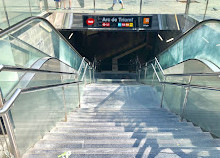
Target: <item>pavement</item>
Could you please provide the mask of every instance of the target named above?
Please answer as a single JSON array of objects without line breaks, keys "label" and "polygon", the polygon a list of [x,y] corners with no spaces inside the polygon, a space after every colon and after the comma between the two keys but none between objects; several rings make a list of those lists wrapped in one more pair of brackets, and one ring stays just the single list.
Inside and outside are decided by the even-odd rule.
[{"label": "pavement", "polygon": [[[138,13],[145,14],[183,14],[185,13],[186,5],[186,0],[142,0],[142,7],[140,7],[141,5],[140,4],[141,0],[130,0],[128,1],[124,0],[124,5],[125,9],[120,11],[121,5],[118,3],[115,4],[114,10],[109,10],[108,8],[112,6],[112,0],[97,0],[92,1],[90,0],[85,0],[84,3],[84,8],[80,7],[79,1],[76,0],[72,1],[72,6],[71,10],[66,10],[62,9],[58,10],[55,9],[55,4],[53,0],[49,0],[49,7],[51,11],[62,12],[86,13],[119,14],[140,14]],[[201,0],[193,0],[190,5],[189,11],[189,15],[201,22],[204,18],[205,11],[206,9],[206,5],[207,1]],[[218,19],[220,18],[220,1],[218,0],[209,0],[209,4],[207,8],[205,19],[215,18]],[[95,10],[94,7],[94,2],[95,1]]]}]

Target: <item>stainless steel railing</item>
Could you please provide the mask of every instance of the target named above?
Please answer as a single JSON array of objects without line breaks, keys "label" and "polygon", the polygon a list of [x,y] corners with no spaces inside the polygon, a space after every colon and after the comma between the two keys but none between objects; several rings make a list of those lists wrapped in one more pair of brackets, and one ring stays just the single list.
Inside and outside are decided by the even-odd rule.
[{"label": "stainless steel railing", "polygon": [[163,74],[164,75],[165,75],[164,71],[161,66],[157,58],[155,56],[155,62],[159,67],[159,68]]},{"label": "stainless steel railing", "polygon": [[80,76],[81,72],[82,67],[83,68],[85,57],[83,57],[79,68],[78,69],[77,74],[78,72],[78,76]]},{"label": "stainless steel railing", "polygon": [[[4,105],[0,111],[0,115],[6,113],[13,103],[17,97],[22,92],[30,92],[45,89],[49,89],[55,87],[63,87],[63,86],[72,84],[81,83],[84,79],[88,64],[87,64],[85,69],[84,70],[83,75],[80,81],[68,82],[69,83],[52,84],[44,86],[40,86],[27,88],[20,89],[20,88],[16,90],[12,96]],[[0,72],[3,71],[11,71],[16,72],[20,71],[25,72],[42,73],[55,74],[60,74],[71,75],[73,74],[78,75],[78,73],[67,72],[55,71],[48,70],[44,70],[29,68],[23,68],[14,66],[0,65]]]},{"label": "stainless steel railing", "polygon": [[[155,65],[151,64],[151,65],[153,69],[154,73],[152,78],[154,79],[154,74],[156,75],[157,79],[162,86],[163,87],[162,91],[161,104],[160,106],[162,107],[163,99],[164,99],[165,89],[165,85],[172,85],[176,86],[185,87],[185,95],[182,107],[182,110],[180,115],[181,119],[182,122],[183,118],[183,115],[186,108],[188,96],[191,87],[192,88],[203,89],[207,90],[216,91],[220,91],[220,88],[211,86],[206,86],[195,84],[191,84],[191,82],[194,76],[214,76],[218,77],[220,76],[220,72],[206,73],[193,73],[175,74],[164,74],[164,72],[157,58],[155,58],[156,64],[158,66],[164,77],[164,79],[161,79],[159,76],[157,71],[156,70]],[[186,76],[190,77],[189,78],[187,83],[169,82],[166,81],[166,77],[184,77]]]},{"label": "stainless steel railing", "polygon": [[[63,37],[61,33],[56,30],[48,21],[43,18],[39,17],[30,17],[26,19],[25,19],[14,25],[0,32],[0,37],[2,37],[6,35],[14,39],[18,40],[23,44],[35,50],[44,54],[49,57],[50,56],[46,54],[40,50],[25,42],[13,36],[11,33],[21,28],[26,24],[34,20],[40,20],[45,22],[57,33],[59,37],[63,39],[71,49],[73,49],[76,54],[82,59],[81,64],[83,64],[87,67],[82,71],[82,65],[81,68],[72,72],[53,71],[51,70],[43,70],[31,68],[27,68],[7,65],[0,65],[0,72],[5,71],[21,72],[42,73],[50,74],[71,75],[80,76],[81,73],[83,73],[82,77],[80,81],[79,80],[71,82],[55,84],[25,88],[19,88],[15,90],[15,91],[7,101],[5,101],[2,94],[0,88],[0,115],[3,119],[5,128],[7,132],[7,139],[6,137],[6,133],[4,133],[3,133],[5,145],[6,143],[7,149],[4,148],[4,143],[2,143],[2,149],[4,150],[5,154],[7,154],[11,157],[16,156],[14,157],[18,158],[21,156],[18,149],[16,142],[14,131],[11,120],[9,115],[9,111],[18,97],[19,97],[21,93],[27,93],[37,91],[54,88],[55,87],[62,87],[63,102],[64,106],[65,116],[65,121],[67,121],[67,111],[65,99],[64,87],[69,85],[76,84],[78,87],[78,92],[79,108],[80,106],[80,89],[79,87],[85,78],[85,75],[90,62],[89,61],[88,59],[82,57],[68,41]],[[68,67],[70,67],[70,66],[56,58],[53,58],[60,62]],[[11,148],[12,149],[10,149],[8,141],[10,142]],[[2,131],[4,132],[4,128],[2,125]],[[62,76],[60,77],[61,81],[63,80]],[[1,140],[0,143],[2,142]]]},{"label": "stainless steel railing", "polygon": [[[84,70],[83,75],[80,81],[69,82],[65,83],[53,84],[43,86],[39,86],[26,88],[21,89],[21,88],[16,89],[16,90],[13,94],[8,101],[4,102],[2,95],[1,93],[0,96],[0,116],[2,116],[7,133],[13,155],[17,158],[20,158],[20,154],[16,143],[15,136],[12,125],[11,121],[8,115],[8,112],[13,105],[16,100],[21,93],[27,93],[37,91],[54,88],[55,87],[62,87],[64,104],[65,117],[65,121],[67,121],[67,115],[66,104],[65,99],[64,86],[72,85],[73,84],[77,84],[78,88],[78,92],[79,106],[80,109],[80,87],[79,89],[80,83],[82,83],[83,82],[87,68],[88,64],[87,64],[85,69]],[[76,74],[74,75],[78,75],[78,73],[61,72],[57,71],[43,70],[28,68],[23,68],[19,67],[11,66],[0,65],[0,72],[3,71],[13,71],[15,72],[20,71],[38,73],[58,74],[71,75]],[[7,141],[6,134],[3,127],[1,122],[0,121],[1,130],[2,130],[5,142],[6,142],[7,150],[6,150],[9,155],[10,157],[10,149]],[[5,151],[3,144],[2,147]]]},{"label": "stainless steel railing", "polygon": [[65,72],[59,71],[43,70],[39,69],[27,68],[20,67],[7,65],[0,65],[0,72],[3,71],[11,71],[15,72],[14,71],[18,72],[20,71],[25,72],[23,71],[28,72],[32,72],[37,73],[35,72],[45,73],[58,74],[62,74],[73,75],[73,74],[77,75],[79,73],[71,72]]}]

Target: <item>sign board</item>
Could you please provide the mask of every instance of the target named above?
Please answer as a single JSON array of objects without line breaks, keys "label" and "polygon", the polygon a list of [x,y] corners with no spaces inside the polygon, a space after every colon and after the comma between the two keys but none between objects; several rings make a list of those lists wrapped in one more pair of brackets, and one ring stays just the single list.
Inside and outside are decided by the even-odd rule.
[{"label": "sign board", "polygon": [[152,16],[133,16],[121,15],[123,16],[115,15],[110,16],[96,15],[84,15],[83,18],[83,27],[86,28],[104,28],[109,29],[107,28],[122,29],[129,29],[133,30],[134,29],[143,28],[148,29],[146,28],[151,28],[152,20]]}]

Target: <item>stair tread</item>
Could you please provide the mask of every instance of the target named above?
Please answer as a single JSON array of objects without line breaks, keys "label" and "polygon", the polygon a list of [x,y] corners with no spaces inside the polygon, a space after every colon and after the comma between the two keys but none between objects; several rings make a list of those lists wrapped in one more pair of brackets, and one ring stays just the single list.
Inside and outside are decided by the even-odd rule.
[{"label": "stair tread", "polygon": [[[67,147],[72,148],[90,148],[88,147],[94,148],[98,146],[102,148],[109,147],[107,148],[121,147],[119,148],[135,147],[139,147],[146,146],[147,144],[151,146],[152,147],[158,147],[156,146],[163,147],[196,147],[194,148],[203,147],[220,147],[220,141],[215,141],[207,139],[192,141],[188,139],[175,139],[171,140],[169,139],[165,140],[161,139],[143,139],[139,140],[137,139],[133,139],[126,141],[120,140],[114,141],[116,140],[108,140],[104,139],[106,140],[90,140],[72,141],[66,140],[68,141],[56,140],[42,140],[35,144],[35,149],[38,148],[49,148],[51,147],[56,148],[54,147],[59,148],[63,147],[63,148]],[[154,143],[157,142],[156,144]]]},{"label": "stair tread", "polygon": [[[155,148],[148,146],[149,147],[140,148],[136,147],[128,148],[85,148],[81,149],[79,148],[75,148],[72,150],[68,148],[57,149],[47,150],[41,149],[37,150],[30,150],[29,153],[34,154],[52,154],[50,153],[58,154],[62,154],[62,153],[67,151],[71,151],[72,154],[113,154],[111,155],[118,154],[137,154],[141,152],[141,153],[146,154],[147,150],[148,149],[154,149],[153,151],[147,151],[149,152],[154,152],[158,153],[159,152],[166,153],[170,153],[170,154],[174,153],[173,150],[176,153],[187,152],[191,152],[188,154],[193,155],[191,154],[195,155],[199,154],[194,152],[200,152],[207,151],[212,152],[212,154],[220,154],[220,152],[219,148],[213,147],[196,148],[192,147],[182,147],[165,148],[165,149],[162,147]],[[205,155],[206,152],[204,152]]]}]

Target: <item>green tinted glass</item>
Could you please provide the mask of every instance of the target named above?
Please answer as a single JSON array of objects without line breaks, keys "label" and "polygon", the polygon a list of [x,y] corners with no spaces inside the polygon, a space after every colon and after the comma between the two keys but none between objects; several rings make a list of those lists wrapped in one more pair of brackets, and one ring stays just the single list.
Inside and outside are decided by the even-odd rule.
[{"label": "green tinted glass", "polygon": [[204,25],[201,26],[191,33],[189,34],[162,54],[158,56],[161,65],[164,69],[168,68],[186,60],[191,59],[197,59],[203,61],[203,60],[211,62],[219,67],[220,67],[220,55],[219,57],[218,53],[220,50],[220,24],[216,22],[213,23],[208,23]]}]

